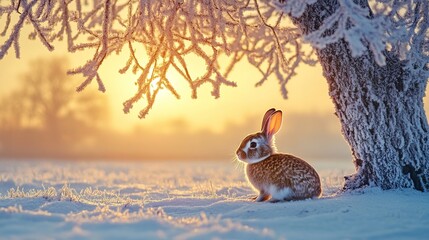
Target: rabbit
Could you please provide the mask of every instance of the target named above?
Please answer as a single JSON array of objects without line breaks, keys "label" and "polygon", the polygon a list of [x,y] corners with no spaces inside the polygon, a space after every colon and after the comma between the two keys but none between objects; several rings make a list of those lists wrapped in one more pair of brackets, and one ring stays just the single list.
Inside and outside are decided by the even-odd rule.
[{"label": "rabbit", "polygon": [[310,198],[318,198],[321,194],[321,184],[319,176],[315,169],[302,159],[292,155],[281,153],[276,153],[276,149],[273,137],[280,129],[282,121],[282,111],[272,108],[265,113],[262,123],[261,131],[250,135],[244,138],[236,152],[236,155],[239,160],[247,164],[245,171],[247,178],[250,183],[260,194],[253,200],[260,202],[268,200],[272,202],[296,200],[300,200]]}]

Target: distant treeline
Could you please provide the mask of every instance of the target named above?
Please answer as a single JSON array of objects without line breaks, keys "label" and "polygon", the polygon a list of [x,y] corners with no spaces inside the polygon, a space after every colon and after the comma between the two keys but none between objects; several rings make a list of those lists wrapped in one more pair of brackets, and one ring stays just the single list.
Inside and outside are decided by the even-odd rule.
[{"label": "distant treeline", "polygon": [[[7,158],[56,158],[79,159],[126,159],[143,160],[166,159],[173,160],[177,159],[202,160],[209,159],[232,160],[236,148],[244,136],[259,129],[259,118],[253,117],[245,124],[241,125],[229,124],[222,133],[214,133],[210,131],[202,131],[194,132],[185,125],[171,132],[161,133],[156,129],[137,127],[129,133],[96,128],[88,128],[84,131],[77,131],[78,127],[71,129],[63,128],[55,137],[48,130],[36,129],[0,130],[0,157]],[[284,127],[276,138],[279,151],[292,153],[305,158],[319,158],[328,159],[349,158],[348,148],[333,121],[329,115],[292,114],[286,117]],[[177,120],[170,123],[175,125]],[[69,133],[75,129],[74,134]]]}]

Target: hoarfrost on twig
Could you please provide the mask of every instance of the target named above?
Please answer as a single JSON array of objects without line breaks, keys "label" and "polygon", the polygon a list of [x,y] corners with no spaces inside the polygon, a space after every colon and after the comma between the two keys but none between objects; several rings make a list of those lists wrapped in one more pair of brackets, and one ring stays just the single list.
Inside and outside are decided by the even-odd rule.
[{"label": "hoarfrost on twig", "polygon": [[[28,25],[33,30],[29,37],[33,39],[38,38],[46,48],[53,51],[55,41],[66,40],[69,52],[86,50],[93,52],[92,56],[85,64],[70,71],[69,74],[81,74],[86,78],[76,90],[83,90],[95,78],[100,91],[106,91],[99,71],[100,67],[112,53],[126,55],[123,67],[118,70],[122,75],[130,71],[136,75],[137,90],[134,95],[124,102],[124,112],[129,112],[136,102],[144,99],[147,106],[140,112],[139,117],[145,117],[155,102],[159,91],[167,91],[180,99],[180,94],[176,90],[179,81],[184,81],[191,89],[192,97],[196,98],[199,87],[208,84],[212,86],[212,95],[216,98],[220,96],[222,86],[237,86],[229,76],[236,64],[244,58],[263,75],[255,85],[260,86],[271,77],[277,78],[283,97],[287,97],[286,83],[294,76],[299,65],[306,64],[314,65],[316,61],[312,50],[305,46],[304,39],[314,47],[321,48],[342,38],[348,43],[353,56],[357,57],[370,50],[379,65],[385,64],[385,52],[390,51],[408,60],[409,68],[426,79],[429,59],[428,16],[428,1],[412,1],[380,0],[370,3],[338,0],[339,8],[327,18],[320,27],[303,38],[301,32],[286,20],[288,16],[300,17],[315,0],[295,1],[269,0],[215,0],[207,1],[185,0],[169,0],[165,1],[149,0],[99,0],[95,1],[67,0],[13,0],[0,3],[0,17],[5,16],[5,25],[1,30],[1,35],[7,38],[0,48],[0,60],[13,48],[17,57],[20,55],[19,36],[24,25]],[[192,68],[190,58],[205,64],[205,70]],[[171,79],[172,71],[184,79]]]}]

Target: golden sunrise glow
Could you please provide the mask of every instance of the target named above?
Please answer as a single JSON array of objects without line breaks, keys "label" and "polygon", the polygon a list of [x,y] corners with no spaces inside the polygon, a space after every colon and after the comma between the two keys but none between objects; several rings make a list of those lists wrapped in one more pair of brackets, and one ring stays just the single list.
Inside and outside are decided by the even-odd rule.
[{"label": "golden sunrise glow", "polygon": [[[125,61],[119,56],[113,56],[104,63],[101,69],[101,76],[105,81],[108,94],[112,104],[113,120],[115,127],[125,130],[130,130],[136,125],[149,125],[162,123],[177,119],[183,119],[190,124],[192,130],[207,129],[217,132],[222,131],[226,122],[242,123],[246,121],[246,117],[253,116],[272,106],[284,109],[286,115],[291,112],[334,112],[333,106],[328,96],[327,84],[323,78],[320,67],[302,66],[296,77],[288,83],[289,99],[283,99],[280,93],[280,88],[275,78],[271,79],[258,88],[254,86],[261,76],[256,69],[243,60],[230,75],[229,80],[237,82],[238,88],[226,87],[221,88],[221,97],[216,100],[211,94],[212,86],[207,84],[198,90],[198,99],[192,99],[188,84],[176,71],[170,71],[166,74],[172,82],[176,84],[176,89],[181,98],[177,99],[169,92],[165,90],[160,91],[154,107],[143,121],[137,118],[137,114],[144,104],[143,100],[135,105],[129,114],[121,114],[122,103],[136,92],[135,80],[138,76],[129,72],[120,75],[116,70]],[[191,59],[189,64],[191,73],[197,75],[204,66],[198,58]],[[156,83],[151,83],[153,88]]]}]

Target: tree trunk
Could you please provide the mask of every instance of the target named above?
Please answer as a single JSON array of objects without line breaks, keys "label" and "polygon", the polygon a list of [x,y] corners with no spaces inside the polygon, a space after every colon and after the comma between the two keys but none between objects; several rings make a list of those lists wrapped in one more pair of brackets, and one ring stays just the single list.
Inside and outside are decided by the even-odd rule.
[{"label": "tree trunk", "polygon": [[[377,186],[383,189],[406,188],[412,188],[422,191],[429,191],[429,128],[423,105],[423,99],[427,81],[416,76],[406,67],[406,62],[401,62],[397,56],[392,56],[386,51],[386,66],[378,66],[373,55],[368,51],[365,55],[358,57],[353,57],[347,43],[343,40],[316,51],[323,69],[324,75],[328,82],[330,95],[335,106],[337,116],[341,122],[343,135],[351,147],[356,173],[345,178],[344,190],[355,189],[367,186]],[[336,0],[320,0],[313,4],[308,6],[306,11],[301,17],[293,19],[295,24],[306,34],[315,30],[320,26],[325,18],[334,13],[339,6]],[[367,4],[365,0],[361,4]]]}]

